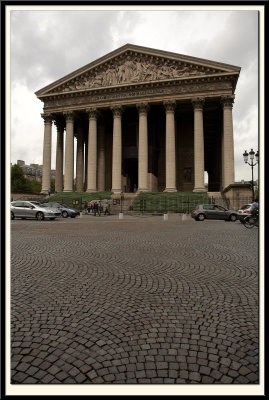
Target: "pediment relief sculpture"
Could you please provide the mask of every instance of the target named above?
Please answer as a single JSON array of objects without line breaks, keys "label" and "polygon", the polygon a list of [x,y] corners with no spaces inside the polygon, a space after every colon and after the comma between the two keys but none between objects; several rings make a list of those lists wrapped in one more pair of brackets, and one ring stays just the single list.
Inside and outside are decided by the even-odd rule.
[{"label": "pediment relief sculpture", "polygon": [[142,55],[133,56],[127,55],[124,59],[112,60],[96,68],[87,72],[80,76],[75,78],[61,86],[54,89],[53,92],[66,92],[87,89],[114,86],[124,84],[129,84],[141,82],[157,81],[181,78],[185,77],[205,75],[213,74],[220,71],[202,66],[189,64],[185,62],[181,62],[173,60],[166,60],[155,57],[146,57]]}]

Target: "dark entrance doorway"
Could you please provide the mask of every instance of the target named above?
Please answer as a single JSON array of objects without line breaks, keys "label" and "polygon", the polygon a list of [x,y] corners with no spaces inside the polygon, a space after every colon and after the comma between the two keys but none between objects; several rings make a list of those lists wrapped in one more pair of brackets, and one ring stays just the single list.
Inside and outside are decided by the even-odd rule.
[{"label": "dark entrance doorway", "polygon": [[137,191],[138,185],[138,162],[137,158],[131,158],[129,159],[124,159],[123,162],[123,173],[126,178],[127,182],[126,187],[126,192],[134,192],[134,190],[135,186]]}]

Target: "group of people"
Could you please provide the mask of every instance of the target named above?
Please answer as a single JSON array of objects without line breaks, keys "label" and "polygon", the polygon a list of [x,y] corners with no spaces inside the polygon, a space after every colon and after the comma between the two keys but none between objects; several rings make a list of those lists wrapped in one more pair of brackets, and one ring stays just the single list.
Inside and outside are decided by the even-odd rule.
[{"label": "group of people", "polygon": [[105,216],[106,214],[110,215],[109,203],[100,201],[92,201],[88,202],[85,202],[84,207],[84,213],[86,214],[90,214],[91,211],[96,217],[96,214],[101,215],[101,212],[103,212]]}]

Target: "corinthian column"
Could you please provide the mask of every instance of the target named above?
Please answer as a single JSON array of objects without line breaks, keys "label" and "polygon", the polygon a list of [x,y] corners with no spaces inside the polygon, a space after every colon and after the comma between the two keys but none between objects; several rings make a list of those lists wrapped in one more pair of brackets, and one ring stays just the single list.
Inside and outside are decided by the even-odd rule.
[{"label": "corinthian column", "polygon": [[88,173],[87,188],[87,192],[97,192],[97,111],[95,108],[91,108],[87,110],[89,117],[89,123],[88,146]]},{"label": "corinthian column", "polygon": [[223,157],[222,162],[222,185],[223,189],[230,185],[234,183],[234,152],[233,129],[233,124],[232,109],[234,100],[234,96],[222,96],[221,101],[223,105],[223,139],[222,143],[223,147],[222,152]]},{"label": "corinthian column", "polygon": [[50,186],[51,163],[51,147],[52,125],[52,116],[49,114],[41,114],[41,115],[44,120],[44,132],[43,153],[43,157],[42,178],[42,193],[47,193]]},{"label": "corinthian column", "polygon": [[122,170],[122,128],[121,123],[122,111],[122,107],[118,106],[111,107],[113,114],[113,138],[112,161],[112,192],[116,193],[120,193],[122,190],[121,178]]},{"label": "corinthian column", "polygon": [[77,149],[76,170],[76,191],[78,192],[82,192],[83,190],[83,185],[84,165],[84,143],[83,130],[81,126],[78,127],[77,140]]},{"label": "corinthian column", "polygon": [[60,121],[56,120],[55,124],[57,129],[57,134],[56,155],[56,166],[55,185],[55,191],[59,193],[63,191],[63,144],[64,124]]},{"label": "corinthian column", "polygon": [[105,191],[105,127],[103,121],[102,122],[98,127],[98,154],[97,181],[97,187],[99,192]]},{"label": "corinthian column", "polygon": [[203,119],[203,109],[204,99],[198,98],[192,100],[194,111],[194,187],[193,192],[205,192],[206,190],[204,184],[204,142]]},{"label": "corinthian column", "polygon": [[176,102],[170,100],[164,102],[166,113],[166,185],[165,192],[176,192],[176,160],[175,137],[175,122],[174,117]]},{"label": "corinthian column", "polygon": [[66,119],[66,131],[65,154],[65,161],[64,182],[64,192],[72,192],[73,190],[74,163],[74,117],[73,112],[64,112],[64,115]]},{"label": "corinthian column", "polygon": [[148,103],[143,103],[141,104],[137,104],[137,108],[139,113],[139,138],[138,161],[138,191],[148,191],[148,132],[147,119],[147,115],[149,108]]}]

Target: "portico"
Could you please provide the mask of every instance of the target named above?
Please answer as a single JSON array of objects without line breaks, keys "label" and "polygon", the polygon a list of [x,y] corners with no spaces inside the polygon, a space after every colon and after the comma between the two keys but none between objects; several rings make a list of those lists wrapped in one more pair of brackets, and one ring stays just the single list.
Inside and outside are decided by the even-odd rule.
[{"label": "portico", "polygon": [[[232,108],[234,100],[234,92],[240,69],[234,66],[163,51],[131,45],[126,45],[36,92],[37,97],[44,102],[44,135],[42,191],[47,193],[50,183],[52,122],[57,128],[56,169],[55,189],[59,192],[73,192],[74,167],[76,167],[76,191],[98,192],[96,191],[132,192],[135,186],[141,191],[194,191],[201,192],[206,190],[204,184],[204,171],[208,171],[208,190],[219,191],[234,183],[233,138]],[[74,140],[77,140],[76,166],[74,164]]]}]

